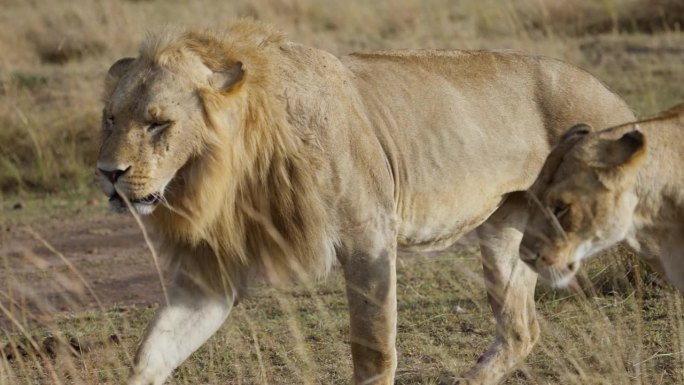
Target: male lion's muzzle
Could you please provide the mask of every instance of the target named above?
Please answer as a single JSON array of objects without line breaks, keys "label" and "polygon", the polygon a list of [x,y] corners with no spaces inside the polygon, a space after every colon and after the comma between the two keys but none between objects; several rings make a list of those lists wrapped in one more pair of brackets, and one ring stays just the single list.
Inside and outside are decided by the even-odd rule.
[{"label": "male lion's muzzle", "polygon": [[130,175],[132,166],[113,166],[99,161],[97,165],[97,170],[101,178],[102,189],[108,197],[111,209],[118,212],[123,212],[127,211],[129,205],[139,214],[148,214],[152,212],[161,199],[161,193],[156,193],[148,194],[141,197],[137,197],[129,191],[127,187],[130,183],[121,183],[123,178]]},{"label": "male lion's muzzle", "polygon": [[114,168],[116,169],[111,169],[105,166],[98,164],[97,168],[99,172],[113,184],[123,175],[128,172],[132,168],[129,166],[124,169]]}]

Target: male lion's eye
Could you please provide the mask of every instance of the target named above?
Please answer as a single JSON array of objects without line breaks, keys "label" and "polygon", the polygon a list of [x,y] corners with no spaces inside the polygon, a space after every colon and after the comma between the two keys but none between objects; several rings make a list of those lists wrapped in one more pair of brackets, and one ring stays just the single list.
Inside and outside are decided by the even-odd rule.
[{"label": "male lion's eye", "polygon": [[167,121],[163,122],[150,122],[147,128],[148,132],[155,134],[163,131],[171,125],[171,121]]}]

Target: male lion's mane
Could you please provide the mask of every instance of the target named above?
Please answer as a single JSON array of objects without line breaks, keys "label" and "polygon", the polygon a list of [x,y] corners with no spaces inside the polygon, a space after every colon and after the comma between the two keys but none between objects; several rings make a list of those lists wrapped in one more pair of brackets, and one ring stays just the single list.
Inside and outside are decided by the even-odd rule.
[{"label": "male lion's mane", "polygon": [[150,218],[160,231],[165,249],[170,252],[172,263],[204,284],[218,285],[233,284],[232,280],[244,278],[245,268],[257,268],[272,281],[319,274],[328,270],[332,257],[333,240],[331,219],[321,194],[316,172],[325,167],[312,134],[289,123],[284,100],[279,98],[278,51],[285,38],[279,33],[255,22],[242,21],[231,26],[224,35],[203,31],[150,37],[141,49],[141,59],[146,60],[153,66],[172,66],[184,55],[197,55],[205,65],[215,72],[226,71],[240,62],[244,71],[243,78],[229,90],[222,93],[210,88],[198,90],[203,106],[206,126],[200,134],[205,148],[182,168],[169,186],[167,196],[168,204],[157,209]]}]

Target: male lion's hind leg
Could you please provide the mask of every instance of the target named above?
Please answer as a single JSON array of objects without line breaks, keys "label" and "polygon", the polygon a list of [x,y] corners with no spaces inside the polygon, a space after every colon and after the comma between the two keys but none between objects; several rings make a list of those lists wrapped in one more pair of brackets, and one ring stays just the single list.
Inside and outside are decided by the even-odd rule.
[{"label": "male lion's hind leg", "polygon": [[497,323],[495,340],[485,353],[479,358],[477,364],[460,378],[443,379],[442,384],[496,384],[503,380],[531,351],[539,336],[539,326],[536,316],[534,298],[534,292],[537,275],[519,259],[518,251],[527,218],[524,197],[511,195],[500,208],[477,229],[479,238],[486,286],[489,301],[495,315]]},{"label": "male lion's hind leg", "polygon": [[174,369],[182,363],[186,358],[203,344],[224,322],[232,308],[234,297],[232,293],[225,295],[213,293],[200,288],[189,280],[179,275],[174,281],[174,285],[169,289],[169,303],[161,307],[149,325],[137,352],[131,377],[127,385],[161,385]]}]

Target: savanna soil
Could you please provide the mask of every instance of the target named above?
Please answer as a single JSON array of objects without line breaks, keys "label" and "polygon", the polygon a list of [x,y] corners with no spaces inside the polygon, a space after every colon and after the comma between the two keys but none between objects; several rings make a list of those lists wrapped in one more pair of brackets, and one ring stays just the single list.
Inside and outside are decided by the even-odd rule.
[{"label": "savanna soil", "polygon": [[[90,198],[82,208],[41,208],[41,201],[14,203],[11,214],[15,217],[27,212],[30,219],[18,220],[10,217],[2,226],[2,241],[0,245],[0,289],[3,293],[3,301],[14,317],[23,322],[33,319],[45,320],[59,313],[79,312],[88,309],[109,308],[113,306],[148,305],[158,302],[162,297],[162,288],[157,270],[149,247],[145,242],[140,228],[131,215],[107,212],[103,201]],[[51,215],[30,218],[31,214],[50,209],[57,211]],[[0,314],[0,324],[8,325],[8,314]]]}]

